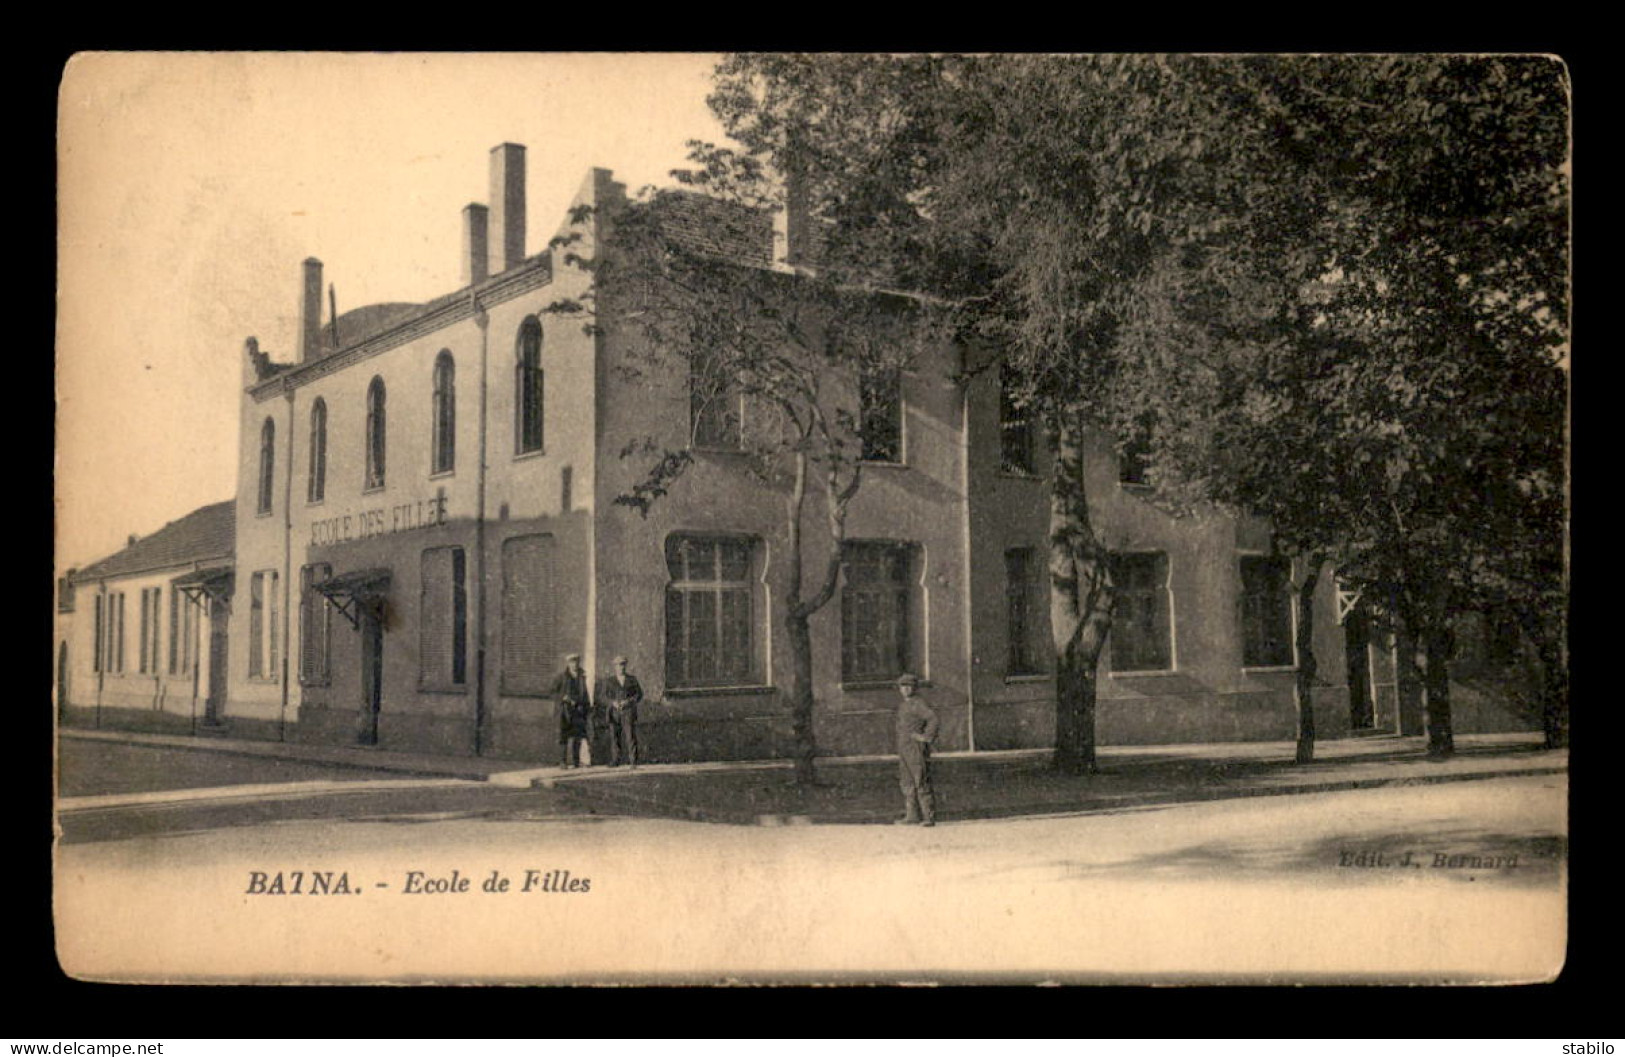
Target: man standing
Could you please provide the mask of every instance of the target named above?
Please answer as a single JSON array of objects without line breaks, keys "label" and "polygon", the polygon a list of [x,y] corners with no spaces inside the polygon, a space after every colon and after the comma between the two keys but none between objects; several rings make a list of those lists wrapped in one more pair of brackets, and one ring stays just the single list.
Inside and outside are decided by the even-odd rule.
[{"label": "man standing", "polygon": [[614,673],[600,684],[597,701],[606,706],[610,741],[610,766],[618,766],[625,760],[633,769],[637,766],[639,751],[636,729],[639,705],[644,697],[637,677],[627,672],[628,658],[617,655],[613,661]]},{"label": "man standing", "polygon": [[902,699],[898,708],[896,721],[897,749],[900,767],[900,783],[905,805],[905,814],[896,824],[918,823],[927,827],[934,826],[934,799],[930,776],[930,748],[938,733],[939,722],[936,713],[917,695],[919,681],[916,675],[906,673],[898,678],[898,686]]},{"label": "man standing", "polygon": [[580,764],[581,745],[590,735],[591,698],[587,679],[578,654],[569,654],[566,659],[566,667],[555,681],[553,693],[559,707],[559,740],[561,748],[561,767],[578,768]]}]

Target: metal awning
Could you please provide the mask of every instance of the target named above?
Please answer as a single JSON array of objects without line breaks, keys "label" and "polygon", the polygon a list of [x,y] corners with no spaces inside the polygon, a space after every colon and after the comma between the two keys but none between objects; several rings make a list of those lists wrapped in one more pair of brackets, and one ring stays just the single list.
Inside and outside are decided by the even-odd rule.
[{"label": "metal awning", "polygon": [[191,602],[202,609],[205,597],[216,604],[228,605],[233,590],[234,572],[232,566],[198,569],[175,578],[171,584]]},{"label": "metal awning", "polygon": [[374,568],[342,573],[312,585],[312,589],[323,595],[353,626],[359,628],[359,619],[363,606],[375,618],[381,617],[381,607],[391,582],[391,572],[387,569]]}]

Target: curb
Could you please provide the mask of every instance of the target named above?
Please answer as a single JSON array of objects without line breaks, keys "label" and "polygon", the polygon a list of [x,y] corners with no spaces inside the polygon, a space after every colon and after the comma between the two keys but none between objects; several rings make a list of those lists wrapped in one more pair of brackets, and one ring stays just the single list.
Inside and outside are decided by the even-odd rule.
[{"label": "curb", "polygon": [[420,778],[448,778],[479,782],[490,782],[491,773],[471,773],[451,768],[435,768],[431,766],[402,764],[398,761],[341,758],[333,759],[287,752],[287,748],[297,748],[296,743],[280,742],[265,742],[266,749],[222,741],[183,740],[177,735],[175,741],[135,740],[117,733],[60,728],[57,736],[77,740],[216,754],[244,758],[278,760],[354,770],[380,771]]},{"label": "curb", "polygon": [[[1087,799],[1080,805],[1037,804],[1015,806],[1004,810],[990,808],[937,812],[937,822],[955,822],[1069,817],[1222,800],[1339,792],[1381,788],[1434,785],[1455,782],[1567,774],[1567,767],[1533,767],[1498,771],[1356,779],[1287,786],[1240,786],[1129,794],[1115,800]],[[539,778],[534,784],[580,801],[622,808],[642,816],[727,825],[754,825],[768,827],[816,825],[868,825],[891,822],[894,810],[843,815],[765,814],[671,804],[616,790],[588,787],[593,784]]]}]

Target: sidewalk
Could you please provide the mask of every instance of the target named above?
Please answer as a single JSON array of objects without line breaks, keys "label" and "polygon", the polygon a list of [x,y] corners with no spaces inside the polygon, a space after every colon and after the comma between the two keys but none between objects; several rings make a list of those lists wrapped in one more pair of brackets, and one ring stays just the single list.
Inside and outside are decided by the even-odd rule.
[{"label": "sidewalk", "polygon": [[[1456,757],[1440,763],[1426,760],[1424,738],[1370,737],[1320,742],[1315,763],[1295,765],[1292,742],[1103,747],[1098,752],[1099,774],[1067,778],[1050,771],[1048,749],[939,754],[932,763],[939,822],[1099,812],[1175,803],[1492,778],[1566,773],[1567,750],[1541,750],[1539,734],[1459,735]],[[636,769],[526,767],[523,761],[400,753],[373,749],[63,728],[62,737],[286,759],[396,773],[417,778],[456,778],[512,787],[541,786],[621,813],[722,823],[775,825],[885,822],[896,816],[900,805],[894,756],[835,757],[818,760],[818,785],[808,790],[795,787],[789,761],[653,764]]]},{"label": "sidewalk", "polygon": [[[1104,812],[1167,804],[1493,778],[1567,773],[1568,750],[1542,750],[1539,734],[1458,736],[1456,757],[1444,762],[1428,761],[1424,737],[1362,738],[1320,742],[1315,762],[1297,766],[1292,742],[1102,747],[1098,753],[1098,774],[1085,777],[1064,777],[1050,769],[1050,750],[941,754],[932,759],[938,822]],[[725,823],[773,825],[889,822],[900,814],[901,802],[894,756],[819,759],[817,784],[812,790],[795,787],[789,762],[649,766],[630,773],[622,769],[591,769],[540,779],[541,784],[626,813]]]},{"label": "sidewalk", "polygon": [[334,767],[389,772],[417,778],[449,778],[530,786],[536,777],[559,769],[528,768],[523,761],[394,752],[358,746],[334,746],[287,742],[162,734],[63,727],[58,730],[60,738],[102,741],[241,756],[294,760]]}]

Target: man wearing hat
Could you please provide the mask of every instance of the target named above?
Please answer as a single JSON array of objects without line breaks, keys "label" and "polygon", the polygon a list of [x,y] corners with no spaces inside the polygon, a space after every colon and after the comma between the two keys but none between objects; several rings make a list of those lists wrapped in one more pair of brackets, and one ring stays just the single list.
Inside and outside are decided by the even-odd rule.
[{"label": "man wearing hat", "polygon": [[610,742],[610,766],[619,766],[624,760],[634,769],[637,765],[639,752],[636,728],[639,706],[644,696],[636,677],[627,671],[627,657],[618,655],[613,660],[613,674],[603,679],[598,690],[597,699],[600,705],[607,706],[607,719]]},{"label": "man wearing hat", "polygon": [[928,827],[934,825],[934,799],[930,776],[930,748],[938,733],[939,722],[936,713],[918,695],[919,678],[907,672],[897,679],[901,698],[896,717],[897,749],[900,767],[900,783],[905,805],[905,814],[896,824],[916,823]]},{"label": "man wearing hat", "polygon": [[582,668],[580,655],[572,653],[566,656],[566,667],[555,681],[553,695],[559,706],[559,741],[561,748],[561,767],[579,768],[582,743],[590,736],[591,697],[586,674]]}]

